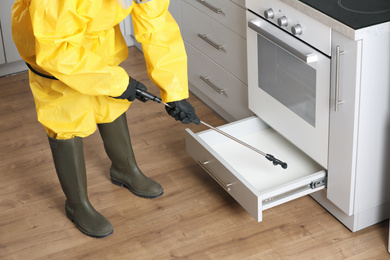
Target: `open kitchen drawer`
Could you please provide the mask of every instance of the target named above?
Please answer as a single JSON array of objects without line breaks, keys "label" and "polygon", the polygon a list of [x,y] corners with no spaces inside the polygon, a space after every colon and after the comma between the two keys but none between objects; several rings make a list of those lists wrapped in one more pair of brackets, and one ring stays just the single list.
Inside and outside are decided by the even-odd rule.
[{"label": "open kitchen drawer", "polygon": [[240,144],[212,130],[207,130],[196,134],[187,128],[186,141],[187,153],[238,202],[258,221],[262,221],[262,211],[267,209],[325,188],[326,182],[326,171],[315,162],[299,150],[257,117],[250,117],[218,128],[264,152],[272,155],[288,164],[287,169],[283,169],[280,165],[275,166],[263,156]]}]

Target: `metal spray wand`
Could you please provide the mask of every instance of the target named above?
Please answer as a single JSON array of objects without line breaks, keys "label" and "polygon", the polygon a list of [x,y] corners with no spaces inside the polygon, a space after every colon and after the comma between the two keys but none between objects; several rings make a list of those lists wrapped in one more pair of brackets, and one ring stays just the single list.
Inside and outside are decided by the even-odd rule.
[{"label": "metal spray wand", "polygon": [[[274,157],[273,155],[265,153],[258,149],[234,137],[221,130],[210,125],[202,121],[200,121],[200,123],[217,132],[242,145],[258,153],[263,156],[274,164],[275,166],[279,165],[284,169],[288,168],[287,167],[287,163],[284,162]],[[147,102],[145,101],[151,100],[157,103],[161,103],[170,108],[169,104],[162,102],[161,98],[158,97],[148,92],[137,89],[136,88],[137,98],[143,102]]]}]

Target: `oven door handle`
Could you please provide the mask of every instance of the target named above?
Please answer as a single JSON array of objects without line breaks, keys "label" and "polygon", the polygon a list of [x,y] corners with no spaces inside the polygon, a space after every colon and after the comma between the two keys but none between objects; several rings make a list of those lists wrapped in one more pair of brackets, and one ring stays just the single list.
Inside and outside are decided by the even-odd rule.
[{"label": "oven door handle", "polygon": [[310,63],[317,62],[318,58],[317,54],[313,53],[306,54],[299,51],[273,35],[262,28],[261,28],[260,24],[261,20],[253,20],[248,22],[248,26],[260,35],[270,41],[287,51],[298,58],[304,62],[309,64]]}]

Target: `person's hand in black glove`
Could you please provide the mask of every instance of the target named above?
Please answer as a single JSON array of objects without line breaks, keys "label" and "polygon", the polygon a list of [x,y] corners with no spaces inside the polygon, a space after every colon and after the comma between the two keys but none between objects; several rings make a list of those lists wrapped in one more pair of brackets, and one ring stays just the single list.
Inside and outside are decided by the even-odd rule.
[{"label": "person's hand in black glove", "polygon": [[190,103],[185,100],[184,100],[172,102],[167,103],[170,107],[166,106],[165,108],[169,115],[171,115],[177,121],[181,120],[183,124],[188,124],[192,122],[198,125],[200,124],[200,120],[195,113],[195,110]]},{"label": "person's hand in black glove", "polygon": [[128,99],[130,102],[135,100],[136,98],[144,102],[146,101],[145,98],[141,97],[137,94],[136,89],[138,89],[142,91],[147,91],[147,87],[145,85],[138,81],[130,77],[129,78],[129,84],[127,88],[123,94],[122,92],[122,95],[118,97],[114,97],[117,99]]}]

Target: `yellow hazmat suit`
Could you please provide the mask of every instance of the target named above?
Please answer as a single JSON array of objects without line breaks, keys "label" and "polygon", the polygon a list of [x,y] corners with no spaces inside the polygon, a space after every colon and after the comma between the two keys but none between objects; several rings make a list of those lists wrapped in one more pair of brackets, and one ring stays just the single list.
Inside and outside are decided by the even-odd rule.
[{"label": "yellow hazmat suit", "polygon": [[149,77],[160,89],[163,102],[179,101],[188,97],[187,58],[178,26],[168,11],[169,0],[154,0],[139,4],[133,3],[125,10],[114,0],[15,0],[12,11],[12,26],[13,38],[22,58],[37,71],[44,74],[53,76],[59,80],[48,79],[29,72],[30,85],[35,101],[38,120],[45,128],[50,137],[60,139],[69,139],[76,136],[85,137],[96,131],[96,124],[112,122],[128,109],[130,102],[125,99],[113,99],[125,91],[129,82],[129,77],[125,70],[118,65],[128,57],[128,50],[118,24],[131,13],[136,38],[142,45]]}]

